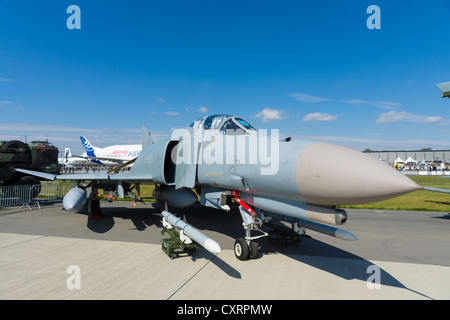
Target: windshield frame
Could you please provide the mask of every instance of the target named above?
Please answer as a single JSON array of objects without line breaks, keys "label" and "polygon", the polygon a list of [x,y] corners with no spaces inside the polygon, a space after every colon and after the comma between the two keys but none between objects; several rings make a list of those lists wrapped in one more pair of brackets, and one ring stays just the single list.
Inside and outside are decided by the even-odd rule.
[{"label": "windshield frame", "polygon": [[231,120],[236,127],[235,133],[237,129],[241,129],[243,134],[250,134],[258,131],[252,124],[243,118],[225,114],[214,114],[210,115],[207,115],[192,123],[188,126],[196,129],[200,129],[211,132],[219,132],[226,135],[226,130],[224,130],[224,126]]}]

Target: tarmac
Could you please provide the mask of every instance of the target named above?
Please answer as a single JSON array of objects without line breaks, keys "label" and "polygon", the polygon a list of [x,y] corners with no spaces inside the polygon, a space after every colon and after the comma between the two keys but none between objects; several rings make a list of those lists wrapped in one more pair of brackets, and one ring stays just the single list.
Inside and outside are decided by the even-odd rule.
[{"label": "tarmac", "polygon": [[289,300],[318,299],[322,300],[399,299],[415,300],[430,299],[450,299],[450,213],[437,212],[380,211],[348,209],[349,220],[342,228],[358,235],[359,241],[345,241],[310,231],[311,239],[305,237],[301,243],[272,243],[266,238],[260,240],[260,252],[255,260],[237,261],[232,250],[235,238],[244,236],[241,219],[238,212],[225,213],[198,205],[176,213],[184,213],[188,222],[218,242],[224,250],[216,256],[199,247],[193,256],[180,256],[172,260],[161,251],[161,241],[165,236],[161,234],[161,218],[158,214],[160,208],[138,203],[134,209],[129,202],[106,203],[102,204],[103,219],[98,220],[88,219],[87,212],[73,213],[63,211],[61,203],[31,209],[18,207],[0,211],[0,299],[5,300],[116,300]]}]

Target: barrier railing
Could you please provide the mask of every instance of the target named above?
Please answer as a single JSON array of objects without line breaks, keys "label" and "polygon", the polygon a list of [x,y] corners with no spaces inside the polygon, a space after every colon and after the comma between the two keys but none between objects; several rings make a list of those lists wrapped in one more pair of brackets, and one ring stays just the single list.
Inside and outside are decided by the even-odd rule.
[{"label": "barrier railing", "polygon": [[406,170],[402,170],[404,171],[399,171],[407,175],[412,175],[429,176],[450,176],[450,171],[420,171]]},{"label": "barrier railing", "polygon": [[31,210],[30,205],[40,207],[40,203],[61,202],[64,196],[71,188],[75,186],[74,184],[62,183],[57,184],[29,185],[0,186],[0,207],[22,206],[26,206]]}]

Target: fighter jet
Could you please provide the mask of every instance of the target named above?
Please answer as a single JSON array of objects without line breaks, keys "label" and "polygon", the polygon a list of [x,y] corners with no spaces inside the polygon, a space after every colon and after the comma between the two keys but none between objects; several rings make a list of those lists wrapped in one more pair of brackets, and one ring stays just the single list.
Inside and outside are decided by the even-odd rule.
[{"label": "fighter jet", "polygon": [[[82,210],[87,203],[91,217],[99,213],[97,188],[114,188],[118,197],[122,197],[134,187],[139,192],[140,183],[156,184],[153,196],[157,201],[179,208],[186,208],[197,202],[199,194],[201,205],[225,211],[230,211],[233,205],[237,205],[243,221],[243,237],[236,239],[234,249],[236,257],[241,260],[258,257],[258,244],[255,240],[268,235],[265,226],[277,227],[291,235],[301,237],[306,236],[306,230],[310,229],[344,240],[357,240],[356,235],[331,225],[343,225],[348,219],[347,213],[335,206],[369,203],[394,197],[424,188],[386,164],[356,150],[328,143],[301,140],[294,138],[280,138],[278,130],[259,130],[241,117],[222,114],[204,116],[185,128],[174,130],[169,138],[156,142],[142,129],[144,139],[143,148],[129,173],[122,174],[104,173],[65,175],[54,175],[18,169],[17,170],[49,179],[78,180],[78,186],[70,190],[63,199],[63,205],[66,210]],[[187,231],[184,235],[213,253],[221,252],[220,245],[166,210],[162,214],[165,226],[171,226]],[[286,227],[281,221],[291,222],[291,228]],[[91,181],[87,186],[82,186],[82,181]]]}]

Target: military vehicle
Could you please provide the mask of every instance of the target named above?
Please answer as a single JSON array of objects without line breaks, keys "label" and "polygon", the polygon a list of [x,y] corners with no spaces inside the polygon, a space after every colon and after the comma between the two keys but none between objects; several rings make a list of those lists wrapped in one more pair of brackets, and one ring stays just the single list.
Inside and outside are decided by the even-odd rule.
[{"label": "military vehicle", "polygon": [[[30,175],[15,171],[16,168],[26,169],[55,174],[59,172],[60,168],[58,161],[58,149],[52,144],[47,141],[33,141],[29,144],[16,140],[11,140],[9,141],[0,141],[0,181],[2,186],[25,185],[40,185],[40,178]],[[37,190],[41,188],[36,188]]]}]

